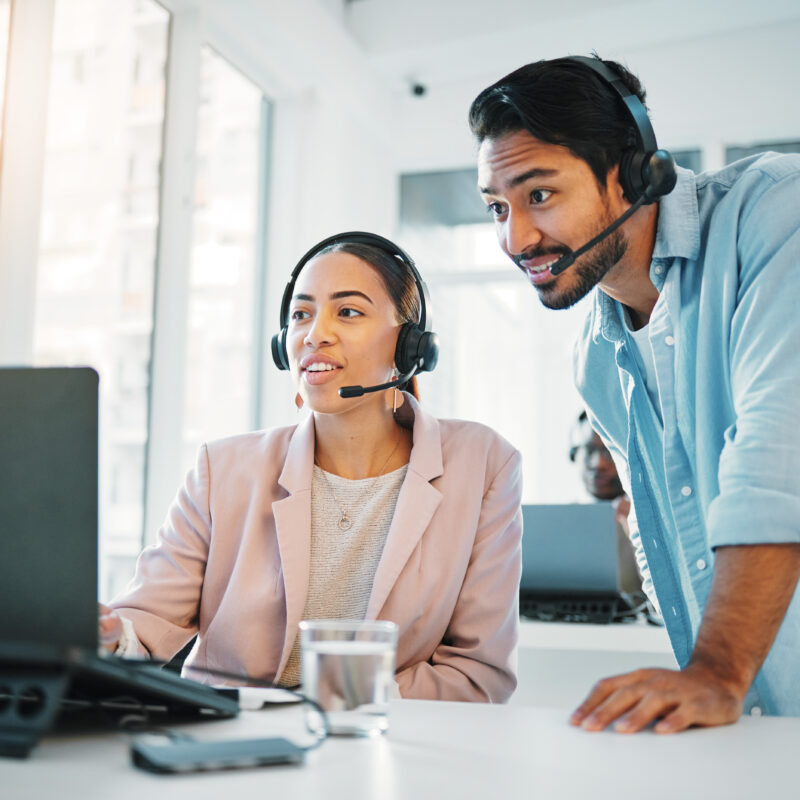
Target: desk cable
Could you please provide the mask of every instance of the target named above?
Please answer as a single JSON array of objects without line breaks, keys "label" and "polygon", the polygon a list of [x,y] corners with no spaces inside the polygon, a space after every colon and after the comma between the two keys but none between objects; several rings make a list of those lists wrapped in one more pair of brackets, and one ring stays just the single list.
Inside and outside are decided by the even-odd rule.
[{"label": "desk cable", "polygon": [[640,615],[643,616],[647,623],[659,627],[664,627],[664,621],[658,613],[650,600],[643,593],[637,592],[633,594],[627,593],[620,593],[628,607],[618,612],[613,615],[613,621],[619,621],[634,620],[638,619]]},{"label": "desk cable", "polygon": [[[64,710],[75,711],[90,709],[99,711],[107,718],[115,723],[118,729],[131,735],[148,734],[165,737],[173,742],[191,742],[196,741],[193,736],[154,723],[147,703],[132,695],[120,694],[101,699],[75,697],[63,698],[61,702]],[[306,728],[316,739],[311,745],[297,747],[304,753],[317,749],[329,736],[330,728],[327,714],[317,702],[296,689],[278,686],[273,682],[247,675],[208,667],[186,666],[188,672],[202,672],[214,677],[239,682],[248,686],[271,689],[279,689],[299,699],[302,705],[307,705],[314,709],[319,718],[319,725],[312,727],[307,721]],[[169,662],[153,659],[149,659],[141,664],[163,667]],[[20,700],[33,702],[38,701],[37,697],[26,698],[21,696]],[[229,686],[222,689],[237,689],[237,686]],[[120,716],[120,712],[127,712]]]}]

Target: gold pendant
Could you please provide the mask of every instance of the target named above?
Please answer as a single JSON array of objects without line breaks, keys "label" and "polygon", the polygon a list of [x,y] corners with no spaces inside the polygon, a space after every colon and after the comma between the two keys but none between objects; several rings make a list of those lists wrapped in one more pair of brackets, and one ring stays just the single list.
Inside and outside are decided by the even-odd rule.
[{"label": "gold pendant", "polygon": [[346,513],[340,518],[338,525],[341,531],[346,531],[352,527],[352,523]]}]

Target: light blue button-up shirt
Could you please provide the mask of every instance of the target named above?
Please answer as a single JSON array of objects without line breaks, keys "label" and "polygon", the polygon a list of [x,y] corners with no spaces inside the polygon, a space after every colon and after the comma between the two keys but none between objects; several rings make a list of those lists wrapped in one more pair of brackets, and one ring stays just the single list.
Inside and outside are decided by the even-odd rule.
[{"label": "light blue button-up shirt", "polygon": [[[649,276],[660,293],[647,326],[658,385],[648,394],[621,306],[599,289],[575,348],[575,380],[593,423],[611,451],[632,500],[631,532],[647,591],[657,599],[678,662],[683,668],[690,657],[712,581],[715,546],[800,542],[800,157],[767,154],[740,161],[718,172],[697,175],[681,169],[675,190],[659,202],[658,228]],[[797,591],[774,644],[747,697],[744,711],[800,716],[800,595]]]}]

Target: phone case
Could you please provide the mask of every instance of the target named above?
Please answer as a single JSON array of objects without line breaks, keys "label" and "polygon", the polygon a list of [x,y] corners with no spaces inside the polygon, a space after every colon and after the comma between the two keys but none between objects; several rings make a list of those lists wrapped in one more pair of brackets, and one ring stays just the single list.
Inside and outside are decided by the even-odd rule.
[{"label": "phone case", "polygon": [[156,773],[179,773],[230,769],[282,764],[300,764],[304,762],[305,750],[283,738],[208,741],[174,740],[161,744],[142,739],[135,741],[131,746],[131,758],[135,766]]}]

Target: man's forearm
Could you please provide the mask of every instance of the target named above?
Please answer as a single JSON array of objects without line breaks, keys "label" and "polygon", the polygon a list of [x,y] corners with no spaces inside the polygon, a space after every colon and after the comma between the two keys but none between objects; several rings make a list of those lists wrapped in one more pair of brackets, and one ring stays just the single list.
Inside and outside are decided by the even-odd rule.
[{"label": "man's forearm", "polygon": [[690,662],[692,666],[709,670],[743,696],[749,688],[773,643],[800,578],[800,543],[719,547],[715,552],[714,575],[711,590]]}]

